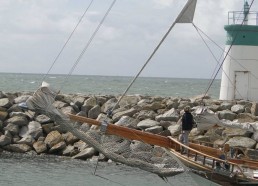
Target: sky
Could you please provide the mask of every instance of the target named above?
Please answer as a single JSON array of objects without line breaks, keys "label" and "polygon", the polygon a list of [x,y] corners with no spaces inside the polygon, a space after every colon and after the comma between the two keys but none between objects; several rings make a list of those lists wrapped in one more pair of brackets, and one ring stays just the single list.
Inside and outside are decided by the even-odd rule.
[{"label": "sky", "polygon": [[[174,21],[185,4],[187,0],[117,0],[107,17],[81,59],[73,70],[71,74],[89,75],[134,76],[139,72],[163,36]],[[0,22],[1,26],[0,33],[0,72],[19,73],[37,73],[46,74],[84,12],[92,0],[0,0]],[[216,67],[217,63],[192,24],[176,24],[160,48],[142,72],[140,76],[155,77],[200,78],[210,78]],[[76,61],[82,52],[113,0],[94,0],[80,24],[58,59],[50,70],[49,74],[69,74]],[[223,26],[228,24],[228,11],[241,11],[245,0],[198,0],[193,23],[203,31],[215,42],[220,46],[224,47],[226,36]],[[208,40],[206,41],[216,58],[220,58],[222,51]],[[254,1],[251,11],[258,11],[258,2]],[[216,78],[221,78],[219,74]]]}]

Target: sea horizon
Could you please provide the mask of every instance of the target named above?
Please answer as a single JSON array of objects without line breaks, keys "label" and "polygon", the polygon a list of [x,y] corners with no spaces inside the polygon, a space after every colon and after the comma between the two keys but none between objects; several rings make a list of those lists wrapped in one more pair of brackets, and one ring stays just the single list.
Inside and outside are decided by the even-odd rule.
[{"label": "sea horizon", "polygon": [[[115,76],[93,75],[78,75],[78,74],[69,76],[60,74],[47,74],[49,75],[34,73],[6,73],[0,73],[0,91],[7,92],[32,92],[36,91],[44,80],[56,89],[61,91],[61,93],[91,95],[119,95],[123,94],[135,77],[125,76]],[[215,79],[211,87],[210,85],[209,87],[210,79],[184,78],[158,77],[141,77],[143,76],[137,78],[128,91],[126,95],[134,95],[134,94],[151,96],[172,97],[180,97],[189,98],[205,94],[209,88],[207,95],[215,99],[219,98],[220,83],[220,79]]]}]

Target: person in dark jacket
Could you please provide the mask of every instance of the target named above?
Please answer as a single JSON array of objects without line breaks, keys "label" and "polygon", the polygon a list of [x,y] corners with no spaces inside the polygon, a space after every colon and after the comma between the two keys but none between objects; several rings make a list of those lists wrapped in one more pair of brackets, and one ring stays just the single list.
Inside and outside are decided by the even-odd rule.
[{"label": "person in dark jacket", "polygon": [[[182,117],[182,143],[188,146],[189,143],[188,138],[189,134],[193,127],[194,123],[193,115],[192,115],[190,111],[190,107],[188,106],[187,105],[184,109],[184,113]],[[185,150],[181,152],[186,153],[187,153],[187,150]]]}]

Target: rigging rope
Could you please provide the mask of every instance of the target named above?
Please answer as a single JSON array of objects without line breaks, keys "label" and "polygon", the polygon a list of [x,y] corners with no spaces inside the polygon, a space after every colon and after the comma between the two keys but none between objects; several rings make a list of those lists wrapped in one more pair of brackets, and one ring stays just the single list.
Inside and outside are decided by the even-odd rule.
[{"label": "rigging rope", "polygon": [[[203,34],[211,41],[220,49],[223,51],[221,56],[220,59],[221,59],[223,55],[225,52],[223,48],[221,47],[214,41],[208,36],[198,27],[193,23],[193,24],[197,31],[199,35],[202,39],[206,46],[209,50],[212,55],[217,63],[216,67],[215,67],[210,80],[208,84],[208,86],[205,91],[203,98],[206,96],[209,90],[209,89],[212,85],[212,80],[215,73],[218,66],[219,65],[220,65],[219,59],[218,61],[217,59],[207,44],[202,36],[199,31],[203,32],[201,33]],[[242,67],[245,69],[245,67],[239,62],[230,55],[228,55],[229,57],[235,61]],[[233,84],[233,82],[232,81],[226,73],[225,74],[231,84],[232,86]],[[240,92],[236,89],[236,90],[240,96]],[[223,68],[222,71],[224,72]]]},{"label": "rigging rope", "polygon": [[94,0],[91,0],[90,4],[88,6],[84,12],[76,25],[66,41],[56,57],[55,58],[52,64],[47,72],[42,79],[42,81],[41,81],[42,83],[50,72],[53,67],[63,51],[66,46],[70,40],[74,33],[84,17],[88,10],[92,4]]},{"label": "rigging rope", "polygon": [[110,12],[112,8],[116,2],[116,0],[113,0],[113,1],[106,12],[99,24],[91,36],[89,40],[83,49],[81,53],[75,62],[68,74],[65,78],[64,82],[63,80],[63,85],[61,85],[60,89],[62,89],[62,88],[70,75],[71,75],[76,67],[80,61],[82,57],[88,48],[95,37],[100,28],[108,15]]},{"label": "rigging rope", "polygon": [[[240,31],[237,31],[230,46],[223,59],[217,71],[214,76],[214,77],[210,83],[210,85],[209,85],[205,94],[207,94],[207,92],[211,87],[211,86],[214,82],[214,81],[223,65],[227,57],[228,55],[229,57],[229,53],[238,35]],[[245,14],[244,18],[240,26],[240,28],[242,27],[245,21],[248,14]],[[250,3],[250,8],[249,8],[250,10],[253,4],[254,0],[252,0],[251,5]],[[202,100],[204,98],[203,96]]]},{"label": "rigging rope", "polygon": [[150,61],[160,47],[169,34],[170,32],[177,22],[176,21],[178,20],[174,21],[173,23],[165,34],[162,38],[161,40],[155,48],[149,57],[144,64],[140,70],[136,75],[129,85],[124,92],[115,105],[112,109],[111,112],[112,113],[113,111],[128,91],[132,85],[139,76],[146,66]]}]

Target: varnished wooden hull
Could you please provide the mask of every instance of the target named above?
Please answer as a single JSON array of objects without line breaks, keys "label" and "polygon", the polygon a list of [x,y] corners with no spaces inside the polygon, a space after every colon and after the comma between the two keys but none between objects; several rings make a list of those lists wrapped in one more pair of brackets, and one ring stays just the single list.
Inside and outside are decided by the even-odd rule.
[{"label": "varnished wooden hull", "polygon": [[[258,185],[258,179],[254,178],[249,178],[245,177],[240,165],[244,165],[253,169],[258,169],[258,162],[250,160],[242,160],[232,159],[227,161],[219,159],[219,155],[223,152],[221,150],[210,147],[205,146],[198,144],[190,143],[188,147],[173,138],[169,137],[162,136],[150,133],[128,128],[111,124],[105,124],[104,122],[106,132],[107,134],[116,135],[127,139],[134,140],[138,140],[146,143],[163,147],[167,148],[171,154],[177,158],[186,166],[194,172],[204,177],[209,179],[222,185],[238,185],[241,181],[240,185],[244,185],[245,181],[249,185]],[[70,119],[76,121],[89,123],[89,124],[101,126],[104,123],[88,118],[69,114]],[[232,169],[224,172],[219,171],[221,170],[216,170],[216,162],[225,163],[229,164]],[[179,150],[183,148],[188,149],[189,154],[181,154]],[[238,173],[234,175],[234,169],[238,170]],[[209,165],[206,161],[208,158],[211,162]],[[201,157],[203,161],[197,161]]]}]

